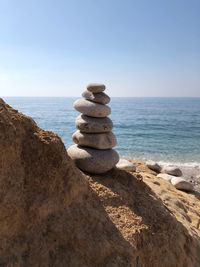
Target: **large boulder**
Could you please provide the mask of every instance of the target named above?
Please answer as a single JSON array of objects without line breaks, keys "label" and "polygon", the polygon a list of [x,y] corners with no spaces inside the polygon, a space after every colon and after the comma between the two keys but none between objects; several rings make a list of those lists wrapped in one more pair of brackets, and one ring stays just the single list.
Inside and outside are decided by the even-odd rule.
[{"label": "large boulder", "polygon": [[[112,266],[155,267],[181,267],[186,266],[195,267],[200,266],[199,243],[198,214],[199,203],[192,194],[186,201],[187,194],[181,191],[176,196],[179,200],[178,206],[188,205],[180,212],[173,206],[166,208],[166,204],[160,199],[167,195],[163,193],[157,195],[153,188],[160,188],[156,181],[149,185],[143,182],[141,178],[136,178],[130,173],[115,169],[104,175],[86,176],[77,169],[69,157],[61,140],[56,134],[39,129],[34,121],[13,109],[0,100],[0,238],[0,266],[5,267],[40,267],[67,267],[82,266],[86,267],[101,266],[108,267]],[[145,180],[149,183],[155,178],[148,176]],[[190,223],[185,219],[192,213]],[[171,192],[171,200],[175,194]],[[180,221],[175,217],[179,214]],[[189,210],[188,214],[184,212]]]}]

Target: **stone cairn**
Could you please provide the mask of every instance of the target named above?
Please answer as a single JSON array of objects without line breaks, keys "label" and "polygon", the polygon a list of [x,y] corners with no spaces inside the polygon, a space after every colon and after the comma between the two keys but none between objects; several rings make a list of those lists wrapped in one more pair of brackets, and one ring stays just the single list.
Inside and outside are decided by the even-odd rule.
[{"label": "stone cairn", "polygon": [[117,152],[112,149],[117,143],[115,135],[112,132],[113,124],[111,120],[108,116],[111,112],[110,106],[105,105],[110,102],[110,97],[103,92],[106,87],[102,84],[88,84],[86,92],[85,90],[82,95],[84,98],[76,100],[74,104],[74,108],[81,113],[76,119],[76,123],[77,131],[72,135],[73,141],[77,144],[71,146],[67,151],[69,155],[74,161],[78,168],[89,173],[98,174],[104,173],[110,170],[117,164],[119,160],[119,156]]}]

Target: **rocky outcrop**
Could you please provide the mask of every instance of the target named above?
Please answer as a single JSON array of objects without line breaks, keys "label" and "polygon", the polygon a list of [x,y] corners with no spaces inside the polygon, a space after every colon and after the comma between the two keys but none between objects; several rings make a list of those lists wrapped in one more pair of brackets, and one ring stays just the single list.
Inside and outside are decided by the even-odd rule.
[{"label": "rocky outcrop", "polygon": [[[198,196],[192,195],[190,199],[186,193],[170,188],[171,184],[164,181],[167,185],[163,193],[158,193],[158,178],[150,174],[140,172],[132,174],[125,171],[115,169],[104,175],[96,175],[86,176],[77,169],[67,154],[64,145],[58,136],[53,133],[40,130],[32,119],[14,110],[0,99],[0,239],[0,267],[28,267],[67,267],[81,266],[86,267],[102,266],[163,267],[181,267],[185,266],[196,267],[200,266],[199,245],[199,205],[197,201]],[[167,205],[168,186],[171,200],[176,193],[176,204]]]}]

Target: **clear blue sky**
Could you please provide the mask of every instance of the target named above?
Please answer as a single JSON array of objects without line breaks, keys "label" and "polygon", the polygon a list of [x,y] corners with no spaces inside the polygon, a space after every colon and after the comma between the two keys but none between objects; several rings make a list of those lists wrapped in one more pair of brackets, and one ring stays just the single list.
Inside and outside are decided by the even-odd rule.
[{"label": "clear blue sky", "polygon": [[101,82],[106,83],[110,96],[200,96],[200,0],[87,0],[0,0],[0,96],[79,96],[88,82]]}]

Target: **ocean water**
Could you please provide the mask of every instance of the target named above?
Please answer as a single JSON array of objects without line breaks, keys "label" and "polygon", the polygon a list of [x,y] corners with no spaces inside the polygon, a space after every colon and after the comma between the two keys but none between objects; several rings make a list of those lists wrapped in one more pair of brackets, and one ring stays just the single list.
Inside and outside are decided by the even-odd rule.
[{"label": "ocean water", "polygon": [[[200,98],[112,98],[110,105],[112,109],[111,119],[114,121],[114,131],[118,140],[118,145],[116,148],[120,155],[128,158],[145,160],[150,159],[165,163],[189,165],[199,168],[200,164]],[[73,103],[76,98],[4,98],[6,102],[18,110],[32,117],[38,124],[42,128],[56,132],[60,137],[68,148],[72,143],[71,135],[75,130],[75,118],[79,115],[73,108]]]}]

